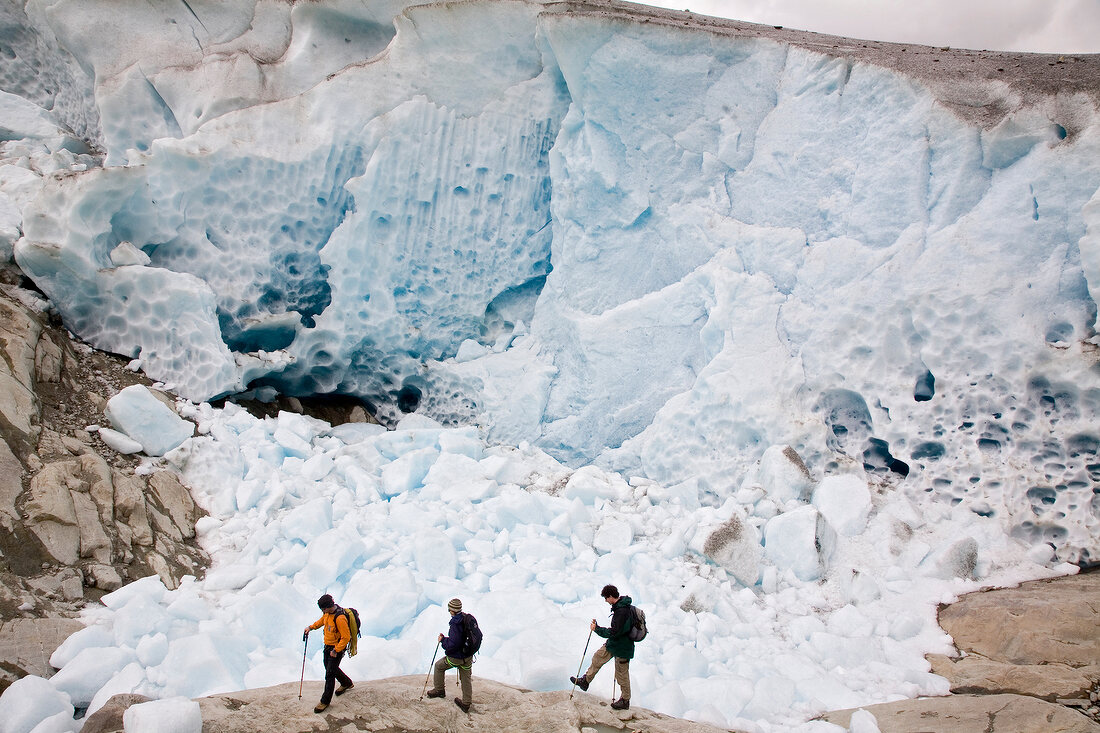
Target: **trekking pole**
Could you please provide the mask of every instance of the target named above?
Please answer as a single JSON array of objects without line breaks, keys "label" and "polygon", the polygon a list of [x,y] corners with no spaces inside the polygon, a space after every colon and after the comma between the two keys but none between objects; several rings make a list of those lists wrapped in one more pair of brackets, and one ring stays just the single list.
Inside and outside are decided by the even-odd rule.
[{"label": "trekking pole", "polygon": [[[587,653],[587,651],[593,631],[590,627],[590,632],[587,639],[584,651],[578,667],[577,674],[574,678],[575,679],[580,676],[580,671]],[[569,698],[572,699],[573,695],[576,685],[575,681],[571,690]]]},{"label": "trekking pole", "polygon": [[434,669],[434,662],[440,646],[441,642],[437,641],[437,644],[433,652],[433,656],[429,668],[428,674],[426,677],[424,685],[420,699],[422,702],[427,687],[428,681],[431,676]]},{"label": "trekking pole", "polygon": [[306,653],[308,645],[308,632],[304,632],[303,635],[304,646],[303,651],[302,673],[300,683],[299,700],[302,700],[302,689],[304,685],[304,672],[306,660]]}]

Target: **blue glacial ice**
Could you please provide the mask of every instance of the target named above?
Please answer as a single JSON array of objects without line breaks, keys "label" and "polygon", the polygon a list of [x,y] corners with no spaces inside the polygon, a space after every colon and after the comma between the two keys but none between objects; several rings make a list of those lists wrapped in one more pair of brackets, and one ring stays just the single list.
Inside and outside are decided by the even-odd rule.
[{"label": "blue glacial ice", "polygon": [[[526,2],[274,4],[237,0],[194,11],[148,7],[123,17],[101,2],[64,9],[32,0],[24,17],[5,9],[17,62],[4,65],[3,89],[39,106],[65,134],[22,144],[44,175],[75,161],[70,174],[46,179],[31,196],[0,169],[0,190],[21,212],[14,258],[59,309],[69,328],[96,346],[139,359],[145,371],[195,401],[265,386],[293,394],[340,392],[363,398],[389,426],[412,410],[449,426],[478,425],[494,443],[531,444],[574,466],[593,462],[673,486],[691,480],[712,503],[724,501],[769,446],[788,445],[819,475],[862,469],[878,479],[986,511],[991,496],[1022,541],[1055,544],[1064,560],[1096,557],[1100,393],[1095,363],[1096,290],[1100,284],[1100,156],[1095,93],[986,79],[901,71],[821,37],[770,35],[633,14],[611,5],[595,10]],[[122,31],[132,43],[105,43]]]}]

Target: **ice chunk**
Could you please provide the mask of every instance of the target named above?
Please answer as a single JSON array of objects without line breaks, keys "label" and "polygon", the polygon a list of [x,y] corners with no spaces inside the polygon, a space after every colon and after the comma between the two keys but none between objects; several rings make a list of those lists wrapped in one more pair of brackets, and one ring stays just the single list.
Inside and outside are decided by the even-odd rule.
[{"label": "ice chunk", "polygon": [[792,570],[797,578],[804,581],[811,581],[820,578],[834,542],[829,535],[833,532],[822,520],[817,510],[811,506],[801,506],[794,510],[774,517],[765,526],[764,554],[779,568]]},{"label": "ice chunk", "polygon": [[831,614],[828,621],[827,627],[832,633],[845,636],[860,637],[870,636],[873,631],[873,624],[870,619],[858,610],[855,606],[848,604],[838,609]]},{"label": "ice chunk", "polygon": [[29,733],[43,721],[56,715],[67,714],[70,720],[75,712],[68,694],[57,688],[44,678],[32,675],[28,675],[10,684],[0,697],[0,733]]},{"label": "ice chunk", "polygon": [[61,712],[47,718],[34,727],[31,733],[76,733],[82,729],[82,721],[74,720],[72,716],[65,712]]},{"label": "ice chunk", "polygon": [[116,266],[122,266],[133,265],[142,266],[149,265],[151,261],[150,257],[143,251],[134,246],[131,242],[123,241],[114,248],[110,253],[111,262]]},{"label": "ice chunk", "polygon": [[363,541],[349,530],[344,530],[342,526],[325,532],[309,543],[309,558],[305,566],[297,575],[316,586],[322,588],[329,586],[352,567],[367,550]]},{"label": "ice chunk", "polygon": [[0,126],[0,136],[5,140],[18,140],[28,138],[57,139],[62,136],[57,124],[46,110],[34,104],[28,100],[5,91],[0,91],[0,118],[3,122]]},{"label": "ice chunk", "polygon": [[759,480],[767,494],[780,503],[792,500],[805,501],[809,500],[813,482],[812,476],[799,455],[791,446],[770,446],[761,457],[759,469]]},{"label": "ice chunk", "polygon": [[630,488],[619,475],[606,472],[594,466],[585,466],[574,472],[566,484],[561,495],[569,499],[579,498],[587,504],[592,504],[597,498],[608,499],[621,499],[630,494]]},{"label": "ice chunk", "polygon": [[102,625],[95,624],[86,627],[72,634],[57,647],[51,655],[49,661],[52,666],[59,669],[64,667],[79,653],[87,648],[112,646],[116,638],[111,630]]},{"label": "ice chunk", "polygon": [[978,564],[979,546],[977,541],[972,537],[964,537],[929,554],[921,563],[919,568],[922,574],[945,579],[955,578],[974,579],[978,578]]},{"label": "ice chunk", "polygon": [[759,532],[756,527],[749,523],[743,513],[737,512],[724,523],[711,531],[707,536],[703,546],[703,553],[717,564],[724,568],[746,586],[754,586],[759,578],[761,560],[764,553]]},{"label": "ice chunk", "polygon": [[627,549],[633,540],[633,529],[628,522],[614,519],[607,519],[596,530],[592,545],[598,550],[605,552]]},{"label": "ice chunk", "polygon": [[91,647],[81,651],[50,680],[52,685],[69,696],[75,705],[84,707],[90,703],[99,689],[118,672],[136,659],[133,651],[125,648],[109,647]]},{"label": "ice chunk", "polygon": [[867,710],[861,708],[852,713],[849,723],[848,733],[881,733],[875,716]]},{"label": "ice chunk", "polygon": [[865,481],[854,475],[825,476],[813,492],[813,504],[839,535],[852,536],[860,534],[864,528],[871,509],[871,496]]},{"label": "ice chunk", "polygon": [[202,733],[202,718],[199,703],[184,697],[174,697],[131,705],[123,714],[124,733]]},{"label": "ice chunk", "polygon": [[107,703],[111,697],[117,694],[126,694],[136,692],[146,680],[144,663],[132,662],[109,679],[96,693],[89,704],[84,716],[89,716],[93,714]]},{"label": "ice chunk", "polygon": [[434,581],[440,581],[455,577],[457,564],[457,555],[451,539],[439,529],[427,529],[417,533],[413,540],[413,554],[416,565],[422,577]]},{"label": "ice chunk", "polygon": [[168,650],[168,638],[162,631],[157,633],[144,637],[140,640],[136,648],[136,652],[138,660],[143,667],[155,666],[161,663]]},{"label": "ice chunk", "polygon": [[196,697],[242,689],[243,677],[248,668],[248,655],[255,641],[220,633],[205,632],[178,637],[170,642],[168,653],[161,664],[146,671],[150,681],[161,686],[166,696],[182,695],[188,697]]},{"label": "ice chunk", "polygon": [[104,413],[115,429],[141,444],[143,450],[150,456],[161,456],[179,445],[193,434],[194,424],[182,418],[160,401],[144,385],[130,385],[108,400]]},{"label": "ice chunk", "polygon": [[420,595],[415,577],[407,567],[396,567],[370,571],[361,571],[355,574],[348,583],[348,589],[343,600],[346,605],[355,606],[361,615],[361,628],[364,635],[386,637],[412,620],[418,609]]},{"label": "ice chunk", "polygon": [[407,431],[422,430],[435,430],[443,427],[440,422],[426,415],[415,413],[411,413],[401,418],[396,425],[397,430]]},{"label": "ice chunk", "polygon": [[472,339],[466,339],[461,343],[455,356],[456,362],[464,362],[471,361],[487,354],[490,350],[478,342]]},{"label": "ice chunk", "polygon": [[405,454],[383,468],[381,478],[384,497],[393,497],[421,487],[428,472],[439,455],[439,451],[434,448],[423,448]]},{"label": "ice chunk", "polygon": [[99,436],[107,446],[119,453],[124,454],[133,454],[141,451],[145,448],[141,443],[118,431],[103,427],[99,427],[98,432]]},{"label": "ice chunk", "polygon": [[282,520],[282,535],[288,539],[295,539],[307,544],[323,533],[332,528],[332,501],[323,497],[310,500],[291,510]]},{"label": "ice chunk", "polygon": [[309,608],[314,599],[307,599],[295,588],[284,582],[278,582],[254,596],[245,606],[241,613],[241,621],[249,633],[258,637],[263,647],[278,648],[286,641],[286,630],[297,625],[301,618],[303,608]]},{"label": "ice chunk", "polygon": [[797,689],[795,683],[788,678],[776,676],[763,676],[755,681],[752,697],[741,712],[743,716],[750,718],[765,717],[767,711],[789,707],[796,701]]}]

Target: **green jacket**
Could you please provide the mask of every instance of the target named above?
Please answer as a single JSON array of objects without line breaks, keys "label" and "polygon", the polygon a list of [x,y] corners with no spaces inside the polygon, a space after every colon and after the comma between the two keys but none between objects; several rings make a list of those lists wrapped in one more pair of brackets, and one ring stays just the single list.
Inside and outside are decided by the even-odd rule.
[{"label": "green jacket", "polygon": [[633,659],[635,643],[628,637],[628,633],[633,623],[633,614],[630,608],[632,601],[630,596],[622,596],[612,607],[611,613],[612,617],[610,627],[602,627],[597,625],[595,632],[598,636],[607,639],[606,646],[608,653],[617,658]]}]

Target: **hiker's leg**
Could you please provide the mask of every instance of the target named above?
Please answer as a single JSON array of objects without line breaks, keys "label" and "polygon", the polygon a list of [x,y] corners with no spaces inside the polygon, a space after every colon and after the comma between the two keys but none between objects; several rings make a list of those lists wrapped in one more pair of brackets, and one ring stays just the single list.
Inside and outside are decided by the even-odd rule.
[{"label": "hiker's leg", "polygon": [[472,657],[461,660],[459,668],[459,677],[462,700],[464,704],[469,705],[472,701],[472,668],[473,658]]},{"label": "hiker's leg", "polygon": [[352,680],[346,673],[341,670],[339,666],[345,654],[344,652],[340,652],[335,658],[334,665],[334,674],[335,678],[341,685],[346,687],[352,685]]},{"label": "hiker's leg", "polygon": [[445,690],[445,682],[444,675],[450,666],[445,655],[437,661],[434,666],[433,679],[433,690],[441,692]]},{"label": "hiker's leg", "polygon": [[325,646],[323,649],[325,672],[325,684],[323,693],[320,702],[327,705],[331,702],[335,687],[335,672],[338,668],[339,661],[337,657],[332,657],[329,653],[333,650],[333,646]]},{"label": "hiker's leg", "polygon": [[616,681],[621,689],[621,698],[629,701],[631,696],[629,673],[629,659],[621,658],[615,658],[615,673]]},{"label": "hiker's leg", "polygon": [[594,677],[601,667],[609,661],[612,657],[607,651],[606,644],[597,649],[593,656],[590,666],[584,675],[587,681],[591,683]]}]

